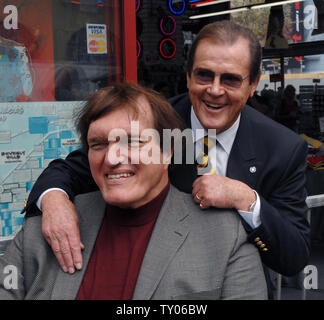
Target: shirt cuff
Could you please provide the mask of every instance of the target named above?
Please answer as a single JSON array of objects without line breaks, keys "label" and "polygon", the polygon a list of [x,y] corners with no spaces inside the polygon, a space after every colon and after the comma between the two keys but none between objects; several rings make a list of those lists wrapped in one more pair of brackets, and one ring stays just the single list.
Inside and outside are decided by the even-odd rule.
[{"label": "shirt cuff", "polygon": [[260,199],[258,193],[254,190],[253,190],[255,193],[257,198],[256,203],[252,212],[242,211],[243,210],[238,210],[238,212],[245,221],[250,225],[252,229],[255,229],[261,225],[260,214],[261,204]]},{"label": "shirt cuff", "polygon": [[48,192],[56,190],[57,191],[62,191],[67,197],[69,200],[69,197],[67,193],[62,189],[58,188],[50,188],[46,190],[40,195],[40,196],[37,201],[36,204],[39,210],[41,210],[41,203],[42,199],[47,192],[48,194]]}]

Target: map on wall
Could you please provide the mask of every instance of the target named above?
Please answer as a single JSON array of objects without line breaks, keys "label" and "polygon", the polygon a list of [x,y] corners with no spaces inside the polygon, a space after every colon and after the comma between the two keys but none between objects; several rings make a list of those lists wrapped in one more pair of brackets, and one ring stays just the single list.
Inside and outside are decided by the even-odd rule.
[{"label": "map on wall", "polygon": [[79,138],[75,128],[75,117],[77,112],[84,102],[79,101],[69,102],[24,102],[0,103],[0,220],[0,243],[12,238],[18,231],[22,225],[23,215],[20,213],[24,206],[24,202],[37,178],[52,160],[59,158],[64,158],[72,151],[80,147]]}]

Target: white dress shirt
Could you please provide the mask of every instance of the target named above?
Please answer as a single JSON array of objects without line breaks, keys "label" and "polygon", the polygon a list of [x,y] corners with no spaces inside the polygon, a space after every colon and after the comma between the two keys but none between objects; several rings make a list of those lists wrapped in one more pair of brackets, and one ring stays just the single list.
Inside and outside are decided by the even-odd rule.
[{"label": "white dress shirt", "polygon": [[[216,170],[217,174],[222,176],[226,176],[228,160],[237,132],[241,118],[240,114],[238,118],[232,126],[223,132],[214,136],[209,134],[208,138],[213,140],[215,143],[215,146],[209,149],[208,158],[208,163],[210,160],[213,166]],[[200,122],[195,113],[193,107],[191,107],[191,121],[193,141],[195,145],[195,150],[196,158],[203,150],[203,137],[209,133],[203,127]],[[256,203],[252,212],[237,210],[242,217],[253,229],[258,227],[261,223],[260,218],[260,207],[261,205],[259,196],[257,192],[253,190],[255,193],[257,198]],[[216,144],[216,137],[218,142]]]}]

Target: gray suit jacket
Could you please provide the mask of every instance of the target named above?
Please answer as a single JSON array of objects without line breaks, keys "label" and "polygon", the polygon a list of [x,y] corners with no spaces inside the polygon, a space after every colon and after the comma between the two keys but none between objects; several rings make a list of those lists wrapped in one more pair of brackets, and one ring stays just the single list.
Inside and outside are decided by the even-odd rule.
[{"label": "gray suit jacket", "polygon": [[[137,281],[133,298],[142,300],[153,299],[266,299],[267,291],[260,257],[255,247],[247,241],[247,236],[235,211],[214,209],[202,210],[192,201],[192,196],[181,192],[172,187],[161,209],[145,254]],[[79,217],[81,237],[86,249],[83,251],[84,265],[82,270],[70,275],[61,270],[52,251],[41,234],[41,216],[26,218],[22,229],[9,246],[4,256],[0,257],[0,299],[75,299],[80,286],[106,210],[106,205],[99,192],[95,192],[78,196],[75,201]],[[16,275],[4,268],[9,265],[17,266],[17,289],[8,289],[8,277]],[[14,286],[16,282],[10,282]]]}]

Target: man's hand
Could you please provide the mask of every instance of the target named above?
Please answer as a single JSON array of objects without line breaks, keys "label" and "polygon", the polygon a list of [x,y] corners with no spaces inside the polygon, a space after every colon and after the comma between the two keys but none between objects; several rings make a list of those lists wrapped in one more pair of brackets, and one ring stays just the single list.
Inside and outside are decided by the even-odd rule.
[{"label": "man's hand", "polygon": [[256,199],[255,192],[248,186],[245,183],[222,176],[211,174],[207,174],[200,177],[194,181],[192,193],[195,202],[200,203],[200,207],[204,209],[212,206],[219,208],[232,208],[243,211],[249,211],[251,205]]},{"label": "man's hand", "polygon": [[63,192],[54,190],[45,194],[41,201],[42,217],[42,232],[45,238],[51,247],[58,261],[64,272],[74,273],[75,269],[82,269],[82,256],[81,251],[84,247],[80,240],[78,217],[74,205]]}]

